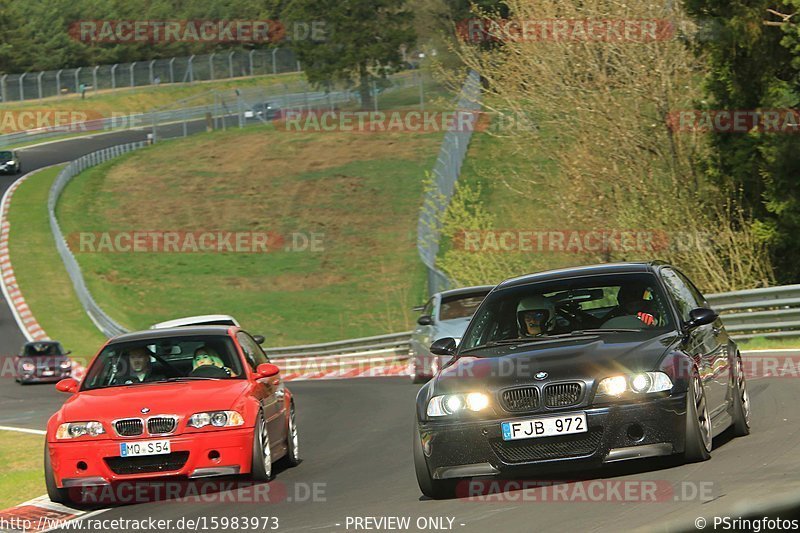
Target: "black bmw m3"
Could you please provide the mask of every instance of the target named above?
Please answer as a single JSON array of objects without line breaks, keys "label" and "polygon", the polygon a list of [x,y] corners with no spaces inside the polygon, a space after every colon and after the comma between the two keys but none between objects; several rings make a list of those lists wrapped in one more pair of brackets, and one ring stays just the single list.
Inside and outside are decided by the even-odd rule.
[{"label": "black bmw m3", "polygon": [[417,478],[422,493],[433,498],[452,497],[461,479],[483,476],[539,474],[545,471],[581,469],[631,459],[679,454],[689,462],[709,459],[713,437],[729,428],[737,437],[750,433],[750,404],[739,350],[704,297],[686,276],[670,265],[654,262],[601,265],[546,272],[510,279],[497,286],[478,308],[458,348],[453,339],[438,339],[431,347],[431,352],[455,358],[417,393],[414,455]]}]

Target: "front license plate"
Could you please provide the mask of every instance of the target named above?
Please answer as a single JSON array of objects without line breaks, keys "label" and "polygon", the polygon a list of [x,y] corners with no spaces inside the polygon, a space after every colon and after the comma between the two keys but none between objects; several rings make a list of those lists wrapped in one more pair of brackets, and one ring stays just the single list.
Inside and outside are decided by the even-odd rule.
[{"label": "front license plate", "polygon": [[124,443],[120,443],[120,456],[125,457],[146,456],[153,455],[170,454],[170,440],[156,440],[154,441],[147,441]]},{"label": "front license plate", "polygon": [[575,413],[573,414],[541,418],[508,421],[501,424],[503,440],[507,441],[569,434],[582,433],[587,431],[586,413]]}]

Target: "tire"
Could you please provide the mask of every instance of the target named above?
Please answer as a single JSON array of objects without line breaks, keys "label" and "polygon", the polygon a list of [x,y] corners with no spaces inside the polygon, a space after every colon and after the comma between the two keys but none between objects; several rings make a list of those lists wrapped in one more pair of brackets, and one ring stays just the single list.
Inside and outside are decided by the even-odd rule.
[{"label": "tire", "polygon": [[419,487],[422,493],[426,496],[433,499],[446,499],[455,497],[456,486],[459,480],[458,479],[438,480],[433,478],[430,473],[424,455],[419,435],[415,428],[413,442],[413,452],[416,475]]},{"label": "tire", "polygon": [[684,459],[687,462],[700,462],[709,459],[712,446],[712,432],[711,421],[708,413],[704,387],[696,369],[694,369],[687,393],[687,400]]},{"label": "tire", "polygon": [[267,482],[273,478],[272,459],[269,436],[267,424],[262,412],[260,410],[254,427],[253,442],[253,454],[251,466],[251,476],[254,481]]},{"label": "tire", "polygon": [[302,460],[299,450],[299,440],[297,428],[295,420],[295,407],[292,401],[290,408],[290,413],[288,422],[287,443],[287,453],[281,460],[282,464],[288,467],[294,467],[300,464]]},{"label": "tire", "polygon": [[63,488],[59,488],[56,483],[54,474],[52,468],[49,451],[49,447],[45,443],[44,452],[44,468],[45,482],[48,496],[52,502],[65,505],[69,505],[73,503],[69,493],[69,489]]},{"label": "tire", "polygon": [[749,435],[750,431],[751,413],[750,403],[742,360],[740,354],[736,354],[736,370],[732,376],[734,381],[733,386],[733,411],[732,415],[733,421],[732,425],[733,433],[736,437]]}]

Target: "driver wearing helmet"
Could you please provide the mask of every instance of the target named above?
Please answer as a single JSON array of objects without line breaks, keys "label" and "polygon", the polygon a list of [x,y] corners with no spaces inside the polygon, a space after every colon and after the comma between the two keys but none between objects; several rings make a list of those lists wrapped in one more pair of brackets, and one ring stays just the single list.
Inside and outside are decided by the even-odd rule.
[{"label": "driver wearing helmet", "polygon": [[226,367],[222,359],[214,350],[209,347],[204,345],[196,349],[192,363],[192,371],[196,370],[201,367],[206,366],[213,366],[222,369],[227,372],[229,376],[236,376],[230,368]]},{"label": "driver wearing helmet", "polygon": [[537,336],[544,335],[552,331],[555,326],[555,306],[551,301],[542,296],[535,296],[522,299],[517,306],[517,320],[520,332],[520,336]]}]

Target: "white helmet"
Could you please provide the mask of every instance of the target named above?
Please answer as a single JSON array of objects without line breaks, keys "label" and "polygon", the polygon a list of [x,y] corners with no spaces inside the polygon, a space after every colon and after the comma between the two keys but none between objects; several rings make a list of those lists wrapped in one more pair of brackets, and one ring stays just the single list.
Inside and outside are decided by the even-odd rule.
[{"label": "white helmet", "polygon": [[551,301],[542,296],[533,296],[522,299],[517,306],[517,318],[520,331],[522,335],[529,335],[526,323],[524,319],[524,314],[532,311],[541,313],[539,320],[541,333],[546,333],[552,331],[555,326],[555,306]]}]

